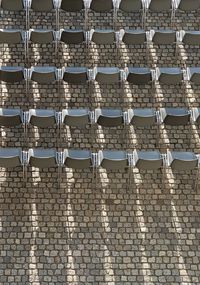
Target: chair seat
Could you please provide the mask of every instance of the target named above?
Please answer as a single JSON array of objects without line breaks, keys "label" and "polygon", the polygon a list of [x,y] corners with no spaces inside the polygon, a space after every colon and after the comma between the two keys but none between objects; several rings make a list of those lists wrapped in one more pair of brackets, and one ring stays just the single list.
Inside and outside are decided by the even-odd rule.
[{"label": "chair seat", "polygon": [[187,45],[191,45],[195,46],[196,45],[200,45],[200,31],[185,31],[182,39],[182,42]]},{"label": "chair seat", "polygon": [[138,108],[136,109],[128,109],[128,115],[130,123],[131,124],[138,127],[145,127],[150,126],[155,124],[156,120],[155,110],[154,109],[144,108]]},{"label": "chair seat", "polygon": [[97,66],[95,79],[98,83],[102,83],[111,84],[120,82],[120,72],[119,68],[102,67],[98,67]]},{"label": "chair seat", "polygon": [[74,127],[81,127],[86,125],[89,124],[90,120],[89,115],[89,110],[87,109],[67,109],[62,111],[62,124],[69,125],[67,126]]},{"label": "chair seat", "polygon": [[12,167],[11,168],[19,166],[22,164],[21,157],[22,159],[22,150],[19,148],[0,148],[0,167],[8,168]]},{"label": "chair seat", "polygon": [[120,11],[121,9],[122,11],[127,13],[134,12],[141,10],[143,8],[142,5],[142,1],[140,0],[121,0],[119,7]]},{"label": "chair seat", "polygon": [[196,155],[194,153],[190,152],[184,152],[170,151],[172,152],[168,152],[167,156],[169,165],[173,170],[184,171],[195,169],[198,165],[198,159]]},{"label": "chair seat", "polygon": [[51,149],[29,149],[28,157],[29,163],[31,166],[39,168],[46,168],[53,167],[57,166],[56,153],[56,151]]},{"label": "chair seat", "polygon": [[13,11],[19,11],[24,9],[24,7],[23,0],[1,0],[0,3],[0,8],[4,10]]},{"label": "chair seat", "polygon": [[186,12],[189,11],[195,11],[199,9],[200,7],[200,1],[198,0],[189,0],[191,1],[185,0],[181,0],[178,7],[179,10],[186,11]]},{"label": "chair seat", "polygon": [[0,125],[6,127],[12,127],[17,126],[22,124],[22,113],[20,109],[6,109],[0,108]]},{"label": "chair seat", "polygon": [[162,84],[173,85],[180,84],[182,82],[183,78],[183,73],[181,69],[179,68],[159,68],[159,74],[158,81]]},{"label": "chair seat", "polygon": [[103,150],[105,151],[99,151],[99,156],[100,166],[103,168],[110,170],[124,169],[128,167],[128,161],[127,157],[126,152],[122,151],[109,151]]},{"label": "chair seat", "polygon": [[65,11],[68,12],[78,12],[82,10],[83,8],[84,10],[84,1],[82,0],[62,0],[61,3],[61,4],[60,8]]},{"label": "chair seat", "polygon": [[168,45],[172,44],[176,42],[176,31],[170,30],[155,30],[154,33],[152,40],[153,43],[157,45]]},{"label": "chair seat", "polygon": [[161,120],[164,124],[169,125],[175,126],[182,125],[186,125],[188,124],[190,120],[190,116],[191,116],[187,109],[183,108],[161,108],[160,110]]},{"label": "chair seat", "polygon": [[191,82],[198,85],[199,83],[200,85],[200,67],[194,67],[192,68],[193,67],[189,68],[188,67],[189,77],[190,82]]},{"label": "chair seat", "polygon": [[29,112],[29,123],[35,126],[42,128],[46,128],[54,126],[56,123],[56,113],[54,110],[38,109],[30,109]]},{"label": "chair seat", "polygon": [[45,44],[52,43],[54,40],[54,34],[53,30],[31,30],[30,35],[30,41],[37,44]]},{"label": "chair seat", "polygon": [[62,30],[61,32],[60,41],[66,44],[80,44],[84,42],[85,40],[85,35],[83,30]]},{"label": "chair seat", "polygon": [[126,44],[127,45],[141,45],[145,44],[146,40],[147,40],[146,37],[146,32],[143,30],[124,30],[124,33],[122,38],[122,42]]},{"label": "chair seat", "polygon": [[97,29],[93,31],[92,30],[91,41],[98,45],[112,45],[115,41],[115,32],[112,30],[97,30]]},{"label": "chair seat", "polygon": [[74,169],[81,169],[90,168],[92,165],[91,152],[86,150],[81,150],[65,149],[64,152],[64,159],[63,163],[66,167]]},{"label": "chair seat", "polygon": [[141,151],[135,150],[133,154],[134,158],[134,166],[139,169],[144,170],[155,170],[161,168],[163,164],[163,160],[159,152],[157,151]]},{"label": "chair seat", "polygon": [[0,80],[4,82],[10,83],[19,82],[23,80],[24,80],[24,71],[22,67],[15,67],[1,66],[0,69]]},{"label": "chair seat", "polygon": [[23,41],[22,34],[20,30],[16,30],[0,29],[0,44],[15,44],[22,43]]},{"label": "chair seat", "polygon": [[169,11],[172,9],[172,0],[151,0],[149,5],[149,9],[154,12]]},{"label": "chair seat", "polygon": [[135,85],[141,85],[150,84],[152,81],[152,76],[151,72],[149,68],[132,68],[130,66],[127,70],[127,81]]},{"label": "chair seat", "polygon": [[113,0],[100,0],[102,1],[96,0],[92,0],[90,5],[90,9],[96,12],[107,12],[111,11],[114,7],[113,4]]},{"label": "chair seat", "polygon": [[48,12],[54,9],[55,8],[54,5],[54,1],[52,0],[32,0],[31,3],[31,9],[35,10],[33,11]]},{"label": "chair seat", "polygon": [[64,81],[69,83],[70,84],[86,84],[88,80],[88,72],[87,68],[83,67],[66,67],[63,74],[63,79]]},{"label": "chair seat", "polygon": [[95,112],[95,116],[97,124],[102,126],[105,127],[116,127],[122,125],[124,121],[123,119],[123,115],[121,110],[109,109],[96,109]]},{"label": "chair seat", "polygon": [[31,70],[31,80],[36,82],[40,84],[46,84],[51,83],[55,81],[56,81],[57,77],[56,76],[56,68],[54,67],[32,67]]}]

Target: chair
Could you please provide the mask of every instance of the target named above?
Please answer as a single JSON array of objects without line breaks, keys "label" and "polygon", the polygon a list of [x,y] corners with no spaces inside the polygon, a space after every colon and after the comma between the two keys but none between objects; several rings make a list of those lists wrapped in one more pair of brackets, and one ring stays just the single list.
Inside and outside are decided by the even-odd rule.
[{"label": "chair", "polygon": [[62,124],[68,125],[70,127],[82,127],[90,123],[90,113],[88,109],[65,109],[63,110],[62,111],[62,121],[61,119]]},{"label": "chair", "polygon": [[200,1],[198,0],[189,0],[191,1],[185,0],[179,0],[175,1],[176,3],[176,9],[180,10],[181,11],[188,12],[193,11],[197,11],[200,7]]},{"label": "chair", "polygon": [[156,114],[154,109],[146,108],[139,108],[135,109],[128,109],[128,124],[132,124],[133,126],[140,127],[145,127],[154,125],[156,122]]},{"label": "chair", "polygon": [[166,125],[178,126],[179,125],[187,125],[190,121],[191,114],[189,113],[191,112],[184,108],[161,108],[159,113],[160,117],[160,123],[164,123]]},{"label": "chair", "polygon": [[104,151],[99,151],[98,155],[99,157],[99,165],[103,168],[107,169],[108,170],[122,170],[129,167],[127,155],[125,151],[110,151],[102,150]]},{"label": "chair", "polygon": [[84,169],[92,167],[92,155],[90,151],[84,150],[66,149],[65,148],[63,155],[63,165],[64,165],[69,168],[76,169]]},{"label": "chair", "polygon": [[200,108],[192,108],[191,112],[193,121],[195,123],[198,125],[200,124]]},{"label": "chair", "polygon": [[141,0],[119,0],[117,4],[119,10],[120,10],[126,13],[136,12],[142,10],[143,8],[143,1]]},{"label": "chair", "polygon": [[156,80],[158,80],[160,84],[173,85],[179,84],[182,83],[183,79],[183,70],[182,72],[181,68],[173,68],[175,67],[169,68],[163,67],[161,68],[156,68]]},{"label": "chair", "polygon": [[51,67],[41,66],[42,67],[36,66],[38,67],[31,67],[31,69],[29,71],[29,80],[31,80],[40,84],[48,84],[56,81],[57,79],[58,81],[57,69],[55,67]]},{"label": "chair", "polygon": [[9,127],[14,127],[22,124],[23,122],[23,114],[21,110],[19,109],[10,109],[0,108],[0,126]]},{"label": "chair", "polygon": [[61,29],[59,32],[59,41],[64,43],[68,45],[73,44],[83,44],[81,43],[85,42],[85,32],[82,30],[72,30],[74,29],[67,30]]},{"label": "chair", "polygon": [[36,29],[33,29],[29,30],[29,41],[36,44],[48,44],[54,42],[56,40],[55,37],[55,32],[52,30],[44,30]]},{"label": "chair", "polygon": [[176,31],[174,30],[167,30],[162,29],[158,30],[151,30],[149,33],[149,41],[156,45],[165,45],[176,44]]},{"label": "chair", "polygon": [[96,123],[101,126],[106,127],[117,127],[123,125],[124,121],[123,117],[123,113],[121,110],[115,109],[95,109],[95,123]]},{"label": "chair", "polygon": [[57,154],[55,150],[51,149],[29,149],[28,154],[28,164],[33,167],[42,168],[46,168],[55,167],[58,165],[57,162]]},{"label": "chair", "polygon": [[14,44],[23,43],[23,34],[21,30],[7,29],[0,29],[0,44]]},{"label": "chair", "polygon": [[99,83],[100,84],[112,84],[121,82],[121,73],[119,68],[115,67],[95,67],[93,70],[93,75],[92,73],[93,80]]},{"label": "chair", "polygon": [[198,164],[198,159],[196,155],[194,153],[190,152],[172,151],[168,151],[167,154],[167,166],[171,168],[172,170],[181,171],[193,170],[193,169],[197,168]]},{"label": "chair", "polygon": [[133,67],[129,67],[125,69],[126,76],[126,80],[130,83],[136,85],[140,85],[151,84],[152,82],[152,74],[150,69],[148,68]]},{"label": "chair", "polygon": [[56,117],[56,113],[54,110],[38,109],[31,109],[29,110],[28,123],[32,125],[40,128],[44,128],[53,127],[57,122]]},{"label": "chair", "polygon": [[68,68],[63,68],[62,73],[62,77],[63,81],[64,81],[70,84],[85,84],[87,83],[89,78],[88,77],[88,69],[84,67],[66,67]]},{"label": "chair", "polygon": [[22,152],[21,148],[0,148],[0,167],[7,168],[13,168],[22,165]]},{"label": "chair", "polygon": [[90,3],[89,8],[90,9],[95,12],[99,13],[104,12],[109,12],[113,10],[114,8],[114,1],[112,0],[100,0],[102,1],[96,0],[89,0]]},{"label": "chair", "polygon": [[173,1],[171,0],[145,0],[146,6],[147,9],[151,11],[156,12],[168,11],[172,10],[173,6]]},{"label": "chair", "polygon": [[120,44],[122,41],[125,45],[129,46],[134,45],[144,45],[147,41],[147,36],[145,30],[139,29],[134,30],[130,29],[121,29],[119,33],[119,40]]},{"label": "chair", "polygon": [[92,30],[88,32],[88,37],[89,43],[93,42],[94,43],[97,45],[111,45],[115,43],[116,41],[116,36],[114,30],[102,29],[104,30],[96,29],[92,29]]},{"label": "chair", "polygon": [[135,167],[141,170],[155,170],[160,169],[163,165],[163,159],[161,155],[158,151],[142,151],[134,150],[133,155],[134,167]]},{"label": "chair", "polygon": [[53,0],[31,0],[31,3],[30,7],[33,11],[42,12],[48,12],[53,10],[54,8],[55,10],[55,1]]},{"label": "chair", "polygon": [[179,42],[183,44],[191,46],[200,45],[200,31],[185,31],[183,30],[179,32]]},{"label": "chair", "polygon": [[24,69],[21,67],[15,67],[5,66],[1,66],[0,69],[0,81],[6,82],[9,83],[19,82],[25,79],[24,74]]},{"label": "chair", "polygon": [[84,0],[61,0],[60,5],[60,9],[67,12],[78,12],[84,9]]},{"label": "chair", "polygon": [[19,11],[24,9],[24,1],[22,0],[1,0],[0,3],[0,7],[2,10],[13,11]]},{"label": "chair", "polygon": [[200,83],[200,67],[190,67],[188,68],[187,69],[187,78],[191,83],[199,85]]}]

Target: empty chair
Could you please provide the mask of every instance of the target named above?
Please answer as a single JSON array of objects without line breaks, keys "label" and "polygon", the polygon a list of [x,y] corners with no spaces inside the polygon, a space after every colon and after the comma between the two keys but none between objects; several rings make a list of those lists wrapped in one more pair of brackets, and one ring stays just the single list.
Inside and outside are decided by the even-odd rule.
[{"label": "empty chair", "polygon": [[95,12],[109,12],[114,9],[114,1],[112,0],[100,0],[102,1],[96,0],[90,0],[87,2],[90,2],[89,8]]},{"label": "empty chair", "polygon": [[86,84],[88,81],[88,69],[84,67],[66,67],[68,68],[64,68],[63,71],[62,79],[66,82],[70,84]]},{"label": "empty chair", "polygon": [[22,152],[21,148],[0,148],[0,167],[8,168],[13,167],[11,168],[16,167],[22,165]]},{"label": "empty chair", "polygon": [[45,66],[40,67],[36,66],[38,67],[30,67],[32,68],[28,71],[30,72],[29,79],[36,82],[40,84],[46,84],[51,83],[57,80],[58,79],[57,74],[57,69],[54,67],[43,67]]},{"label": "empty chair", "polygon": [[191,46],[200,45],[200,31],[185,31],[183,30],[179,32],[179,41],[183,44]]},{"label": "empty chair", "polygon": [[13,11],[19,11],[24,9],[24,1],[22,0],[1,0],[0,3],[0,8],[4,10]]},{"label": "empty chair", "polygon": [[144,30],[140,29],[133,30],[127,29],[126,30],[122,29],[120,31],[120,42],[122,42],[126,45],[128,46],[131,45],[144,45],[146,43],[147,39],[146,32]]},{"label": "empty chair", "polygon": [[57,123],[56,118],[56,113],[54,110],[38,109],[31,109],[30,108],[29,113],[28,123],[34,126],[36,126],[40,128],[45,128],[54,126]]},{"label": "empty chair", "polygon": [[81,127],[85,126],[90,123],[90,113],[88,109],[66,109],[62,110],[62,124],[64,124],[71,127]]},{"label": "empty chair", "polygon": [[199,125],[200,123],[200,108],[192,108],[192,118],[195,123]]},{"label": "empty chair", "polygon": [[188,12],[189,11],[197,11],[200,7],[200,1],[198,0],[189,0],[191,1],[185,0],[178,0],[177,2],[177,6],[176,8],[182,11]]},{"label": "empty chair", "polygon": [[121,170],[126,168],[130,165],[128,165],[128,160],[127,155],[125,151],[110,151],[102,150],[104,151],[99,151],[98,155],[99,157],[99,162],[101,167],[110,170],[114,170],[121,169]]},{"label": "empty chair", "polygon": [[96,109],[95,112],[95,123],[104,127],[116,127],[124,124],[123,116],[123,112],[121,110],[115,109]]},{"label": "empty chair", "polygon": [[61,0],[60,5],[60,9],[61,9],[67,12],[78,12],[82,10],[83,8],[84,10],[84,0]]},{"label": "empty chair", "polygon": [[25,79],[24,76],[24,69],[21,67],[15,67],[1,66],[0,69],[0,81],[1,81],[9,83],[19,82]]},{"label": "empty chair", "polygon": [[71,30],[73,29],[67,30],[61,29],[59,33],[60,34],[59,36],[59,40],[64,43],[69,45],[72,44],[80,44],[84,42],[85,40],[85,32],[82,30]]},{"label": "empty chair", "polygon": [[149,34],[149,40],[155,44],[158,45],[167,45],[176,43],[176,31],[172,30],[167,30],[161,29],[159,30],[151,30]]},{"label": "empty chair", "polygon": [[23,41],[23,37],[22,32],[21,30],[7,29],[0,29],[0,44],[15,44],[22,43]]},{"label": "empty chair", "polygon": [[52,0],[31,0],[31,3],[30,8],[35,11],[43,12],[47,12],[53,10],[55,7],[54,2],[56,1]]},{"label": "empty chair", "polygon": [[118,2],[118,8],[122,11],[127,13],[134,12],[138,11],[143,9],[143,1],[141,0],[120,0],[116,1]]},{"label": "empty chair", "polygon": [[182,82],[183,78],[183,70],[182,72],[181,68],[169,68],[164,67],[160,68],[156,68],[156,78],[159,82],[159,83],[163,84],[172,85],[180,84]]},{"label": "empty chair", "polygon": [[52,30],[43,30],[35,29],[31,29],[29,32],[29,41],[36,44],[46,44],[51,43],[55,41],[55,32]]},{"label": "empty chair", "polygon": [[46,168],[53,167],[57,166],[57,154],[55,150],[51,149],[29,149],[28,154],[28,164],[31,166],[39,168]]},{"label": "empty chair", "polygon": [[8,127],[12,127],[20,125],[23,123],[23,114],[21,110],[19,109],[10,109],[0,108],[0,126]]},{"label": "empty chair", "polygon": [[126,75],[126,80],[130,83],[136,85],[140,85],[151,84],[152,80],[152,74],[150,69],[148,68],[133,67],[129,67],[125,69]]},{"label": "empty chair", "polygon": [[128,124],[132,124],[133,126],[142,127],[146,127],[154,125],[156,122],[156,116],[155,111],[154,109],[146,108],[138,108],[136,109],[128,109]]},{"label": "empty chair", "polygon": [[146,5],[147,9],[148,9],[154,12],[169,11],[173,8],[173,1],[171,0],[145,0]]},{"label": "empty chair", "polygon": [[81,169],[90,168],[92,165],[92,155],[90,151],[86,150],[85,150],[66,149],[65,148],[63,155],[63,165],[64,165],[69,168],[76,169]]},{"label": "empty chair", "polygon": [[163,165],[163,159],[161,155],[158,151],[142,151],[134,150],[133,155],[134,167],[135,167],[141,170],[155,170],[161,168]]},{"label": "empty chair", "polygon": [[181,125],[185,125],[189,123],[190,121],[190,115],[191,117],[190,111],[184,108],[161,108],[159,113],[160,115],[160,122],[165,124],[168,125],[176,126]]},{"label": "empty chair", "polygon": [[190,152],[172,151],[168,151],[167,154],[167,166],[172,168],[172,170],[183,171],[191,170],[196,168],[198,165],[198,159],[196,155],[194,153]]},{"label": "empty chair", "polygon": [[192,83],[196,84],[200,84],[200,67],[189,67],[191,68],[187,68],[187,79]]},{"label": "empty chair", "polygon": [[92,42],[98,45],[111,45],[116,42],[116,39],[114,30],[102,29],[104,30],[96,29],[92,29],[89,33],[89,42]]},{"label": "empty chair", "polygon": [[110,84],[117,83],[121,81],[121,78],[120,69],[116,67],[98,67],[93,69],[93,80],[97,81],[99,83],[103,83]]}]

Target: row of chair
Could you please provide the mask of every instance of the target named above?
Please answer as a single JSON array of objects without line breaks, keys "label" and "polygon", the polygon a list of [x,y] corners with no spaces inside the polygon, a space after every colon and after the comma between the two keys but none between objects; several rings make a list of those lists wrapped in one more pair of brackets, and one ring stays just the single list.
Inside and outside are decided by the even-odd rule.
[{"label": "row of chair", "polygon": [[120,9],[123,12],[128,13],[142,11],[143,19],[143,24],[145,24],[148,11],[158,12],[163,11],[167,11],[171,12],[171,16],[172,22],[175,17],[175,13],[177,10],[186,12],[191,11],[195,11],[200,8],[200,4],[199,0],[191,0],[189,3],[188,0],[137,0],[133,1],[129,0],[70,0],[41,0],[43,1],[35,0],[1,0],[0,4],[0,8],[4,10],[18,11],[25,9],[26,11],[26,22],[29,27],[29,14],[30,10],[38,11],[43,12],[47,12],[55,10],[56,14],[56,22],[57,28],[59,25],[59,16],[61,10],[68,12],[78,12],[85,9],[85,22],[87,27],[88,21],[88,12],[91,10],[98,13],[107,12],[113,12],[113,19],[115,25],[117,18],[117,13]]},{"label": "row of chair", "polygon": [[97,45],[109,45],[116,44],[118,48],[122,42],[123,43],[128,46],[136,45],[153,44],[159,45],[182,44],[194,46],[196,45],[200,45],[200,31],[186,31],[184,30],[178,31],[166,29],[162,29],[146,31],[141,29],[121,29],[120,31],[116,32],[110,29],[93,29],[86,32],[82,30],[68,29],[60,29],[59,31],[47,30],[35,29],[31,29],[28,31],[24,31],[13,29],[0,29],[0,44],[10,44],[27,43],[44,44],[55,43],[58,45],[59,41],[68,45],[73,44],[79,44],[86,43],[87,47],[90,43],[94,43]]},{"label": "row of chair", "polygon": [[92,82],[97,82],[100,84],[114,84],[122,82],[128,82],[135,85],[155,84],[159,83],[162,84],[173,85],[180,84],[184,82],[190,82],[194,84],[200,84],[200,67],[189,67],[185,69],[174,67],[157,67],[156,69],[152,69],[144,67],[128,67],[124,69],[120,69],[116,67],[94,67],[92,70],[85,67],[64,67],[60,69],[50,66],[37,66],[27,69],[22,67],[0,66],[0,81],[8,83],[13,83],[25,80],[28,82],[33,81],[39,84],[49,84],[58,81],[58,82],[63,81],[72,84],[86,84]]},{"label": "row of chair", "polygon": [[98,151],[98,153],[94,153],[88,150],[66,149],[62,152],[58,152],[54,149],[40,149],[42,148],[31,149],[24,151],[20,148],[0,148],[0,167],[9,168],[17,167],[21,165],[26,166],[31,165],[29,166],[40,168],[49,168],[58,166],[76,169],[84,169],[92,167],[95,168],[101,167],[110,170],[121,170],[129,167],[132,168],[137,168],[143,170],[154,170],[162,168],[163,166],[170,167],[174,170],[185,171],[197,168],[199,164],[200,155],[191,152],[173,151],[169,151],[165,154],[162,154],[158,151],[144,151],[134,150],[133,152],[105,150]]},{"label": "row of chair", "polygon": [[56,126],[54,125],[60,126],[65,125],[71,127],[83,127],[87,125],[97,124],[103,127],[116,127],[126,125],[132,125],[136,127],[148,127],[156,124],[160,125],[161,124],[176,126],[192,123],[200,125],[200,108],[193,108],[189,110],[185,108],[161,108],[158,110],[147,108],[141,108],[129,109],[123,112],[121,109],[95,109],[93,112],[88,109],[65,109],[60,112],[50,109],[31,109],[28,111],[24,112],[20,109],[16,109],[0,108],[0,126],[5,127],[13,127],[21,125],[31,125],[40,128],[46,128]]}]

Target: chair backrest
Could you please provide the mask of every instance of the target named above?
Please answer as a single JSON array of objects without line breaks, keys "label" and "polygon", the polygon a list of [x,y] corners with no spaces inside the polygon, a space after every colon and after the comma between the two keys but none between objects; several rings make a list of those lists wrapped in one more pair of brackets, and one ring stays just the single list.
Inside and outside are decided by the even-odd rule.
[{"label": "chair backrest", "polygon": [[172,9],[172,0],[151,0],[149,5],[149,9],[154,12],[168,11]]},{"label": "chair backrest", "polygon": [[86,150],[85,150],[66,149],[65,148],[63,155],[63,164],[67,167],[74,169],[81,169],[90,168],[92,165],[92,156],[90,151]]},{"label": "chair backrest", "polygon": [[0,69],[0,81],[1,81],[9,83],[19,82],[23,80],[24,80],[24,69],[21,67],[15,67],[1,66]]},{"label": "chair backrest", "polygon": [[48,67],[44,66],[40,67],[38,66],[36,67],[32,67],[31,70],[31,75],[30,79],[40,84],[46,84],[51,83],[57,80],[56,72],[56,68],[54,67]]},{"label": "chair backrest", "polygon": [[17,126],[22,124],[23,120],[23,118],[22,111],[19,109],[10,109],[0,108],[0,126],[11,127]]},{"label": "chair backrest", "polygon": [[13,11],[19,11],[24,9],[24,7],[23,0],[1,0],[0,3],[0,8],[4,10]]},{"label": "chair backrest", "polygon": [[22,152],[21,148],[0,148],[0,167],[8,168],[13,167],[11,168],[19,166],[22,164]]},{"label": "chair backrest", "polygon": [[115,41],[115,34],[114,30],[105,30],[107,29],[102,30],[96,29],[97,30],[92,30],[91,33],[91,41],[98,45],[110,45],[114,43]]},{"label": "chair backrest", "polygon": [[46,128],[51,127],[56,124],[56,113],[54,110],[38,109],[30,109],[29,112],[29,123],[35,126],[42,128]]},{"label": "chair backrest", "polygon": [[189,76],[189,78],[188,78],[190,81],[191,82],[198,85],[199,83],[200,85],[200,67],[189,67],[191,68],[187,68],[187,73]]},{"label": "chair backrest", "polygon": [[122,42],[128,46],[131,45],[141,45],[145,44],[146,40],[147,40],[146,33],[144,30],[140,29],[134,30],[127,29],[125,30],[121,30],[121,33],[123,33],[122,40]]},{"label": "chair backrest", "polygon": [[167,45],[174,44],[176,41],[176,31],[172,30],[154,30],[154,34],[152,38],[152,42],[157,45]]},{"label": "chair backrest", "polygon": [[168,151],[167,156],[168,162],[168,166],[172,168],[174,170],[181,171],[185,171],[195,169],[198,165],[198,159],[196,155],[194,153],[190,152],[172,151]]},{"label": "chair backrest", "polygon": [[90,5],[90,9],[96,12],[107,12],[111,11],[114,7],[113,2],[113,0],[92,0]]},{"label": "chair backrest", "polygon": [[123,114],[121,110],[117,109],[96,109],[95,112],[96,123],[99,125],[106,127],[116,127],[122,125],[123,125],[124,120],[123,119]]},{"label": "chair backrest", "polygon": [[152,76],[151,72],[149,68],[139,68],[141,67],[136,68],[128,67],[126,71],[127,75],[127,78],[126,78],[128,82],[133,84],[136,85],[140,85],[151,84],[152,80]]},{"label": "chair backrest", "polygon": [[135,150],[133,154],[134,158],[134,166],[139,169],[146,170],[155,170],[161,168],[163,165],[163,159],[161,155],[158,151],[141,151]]},{"label": "chair backrest", "polygon": [[83,30],[76,30],[70,29],[72,30],[61,30],[60,33],[60,41],[64,43],[69,45],[70,44],[80,44],[84,42],[85,40],[85,34]]},{"label": "chair backrest", "polygon": [[86,84],[88,81],[88,69],[84,67],[66,67],[63,73],[63,80],[68,83],[71,84]]},{"label": "chair backrest", "polygon": [[124,169],[128,167],[128,162],[127,155],[125,151],[109,151],[105,150],[103,151],[99,151],[98,155],[99,155],[100,166],[103,168],[113,170],[120,169]]},{"label": "chair backrest", "polygon": [[190,118],[191,114],[190,113],[187,109],[183,108],[161,108],[160,110],[161,122],[162,122],[167,125],[177,126],[180,125],[186,125],[190,122]]},{"label": "chair backrest", "polygon": [[99,83],[113,84],[114,83],[120,82],[121,78],[120,77],[120,72],[119,68],[115,67],[98,67],[96,68],[96,72],[95,81],[97,81]]},{"label": "chair backrest", "polygon": [[52,30],[39,30],[34,29],[30,30],[30,40],[32,43],[41,44],[46,44],[51,43],[55,40],[54,37],[54,31]]},{"label": "chair backrest", "polygon": [[62,124],[69,125],[67,126],[74,127],[81,127],[85,126],[90,123],[89,110],[87,109],[64,109],[66,110],[62,110]]},{"label": "chair backrest", "polygon": [[193,108],[191,109],[192,113],[192,117],[194,122],[199,125],[200,123],[200,108]]},{"label": "chair backrest", "polygon": [[161,67],[163,68],[158,68],[158,74],[159,72],[158,81],[162,84],[173,85],[180,84],[182,82],[183,78],[183,70],[182,72],[181,68],[171,68]]},{"label": "chair backrest", "polygon": [[195,46],[196,45],[200,45],[200,31],[183,31],[184,33],[182,38],[182,42],[187,45]]},{"label": "chair backrest", "polygon": [[156,118],[155,111],[154,109],[146,108],[139,108],[135,109],[128,109],[128,117],[129,123],[137,127],[144,127],[151,126],[156,123]]},{"label": "chair backrest", "polygon": [[200,1],[198,0],[189,0],[191,1],[185,0],[181,0],[178,6],[178,9],[184,11],[195,11],[199,9],[200,7]]},{"label": "chair backrest", "polygon": [[0,44],[15,44],[22,43],[23,41],[22,33],[21,30],[7,29],[0,29]]},{"label": "chair backrest", "polygon": [[46,168],[53,167],[57,166],[56,153],[56,151],[52,149],[29,149],[28,156],[28,161],[31,166],[39,168]]},{"label": "chair backrest", "polygon": [[142,9],[143,8],[142,1],[140,0],[121,0],[120,2],[119,9],[126,13],[138,11]]},{"label": "chair backrest", "polygon": [[35,10],[33,11],[47,12],[53,10],[55,8],[54,5],[54,1],[52,0],[32,0],[31,3],[31,9]]},{"label": "chair backrest", "polygon": [[84,1],[82,0],[61,0],[61,4],[60,8],[63,10],[67,12],[78,12],[82,10],[83,8],[84,10]]}]

